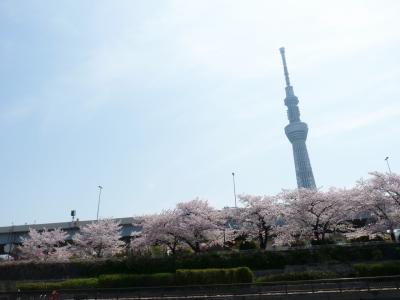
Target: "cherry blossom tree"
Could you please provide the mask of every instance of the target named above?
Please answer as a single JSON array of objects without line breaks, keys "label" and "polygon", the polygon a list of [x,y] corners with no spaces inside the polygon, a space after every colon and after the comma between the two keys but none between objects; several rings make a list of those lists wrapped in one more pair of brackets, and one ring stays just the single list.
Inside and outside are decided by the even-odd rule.
[{"label": "cherry blossom tree", "polygon": [[276,236],[274,237],[273,244],[275,246],[305,246],[303,245],[312,239],[312,236],[308,227],[298,227],[295,222],[289,222],[288,224],[284,224],[280,226],[275,229]]},{"label": "cherry blossom tree", "polygon": [[22,239],[22,244],[20,247],[21,258],[26,259],[36,259],[44,261],[49,260],[61,261],[66,260],[71,256],[70,247],[65,241],[68,236],[68,234],[59,228],[54,230],[48,230],[44,228],[40,231],[35,230],[37,229],[30,228],[28,233],[28,237]]},{"label": "cherry blossom tree", "polygon": [[168,253],[175,254],[180,242],[180,232],[181,230],[178,216],[175,210],[166,210],[159,214],[144,216],[140,220],[134,224],[143,228],[140,233],[134,235],[134,239],[131,243],[131,248],[136,252],[140,253],[147,249],[150,246],[158,245],[164,247]]},{"label": "cherry blossom tree", "polygon": [[380,236],[385,235],[387,229],[390,233],[391,239],[395,242],[395,236],[394,231],[400,224],[400,176],[396,174],[385,174],[377,172],[370,173],[373,177],[365,181],[362,180],[358,182],[355,188],[358,192],[358,196],[353,198],[354,207],[359,207],[367,222],[365,226],[356,229],[348,236],[352,238],[363,236]]},{"label": "cherry blossom tree", "polygon": [[232,207],[225,207],[221,210],[217,211],[219,223],[221,224],[221,229],[223,234],[222,237],[222,241],[218,241],[217,244],[223,245],[224,247],[229,246],[233,246],[238,240],[242,240],[246,238],[245,234],[241,230],[241,221],[244,208]]},{"label": "cherry blossom tree", "polygon": [[120,240],[121,236],[119,222],[112,219],[100,219],[84,226],[80,230],[73,238],[73,241],[75,245],[75,253],[84,258],[88,258],[92,257],[99,258],[111,257],[123,251],[125,243]]},{"label": "cherry blossom tree", "polygon": [[[328,234],[336,232],[344,233],[350,231],[352,226],[349,220],[350,213],[352,208],[349,204],[353,191],[332,188],[326,192],[310,189],[302,189],[291,191],[286,191],[281,194],[282,201],[286,204],[285,217],[286,226],[280,229],[281,236],[277,238],[277,242],[285,242],[289,243],[299,240],[299,236],[300,238],[321,243],[325,241]],[[289,234],[293,238],[288,238]],[[285,233],[281,232],[286,229]]]},{"label": "cherry blossom tree", "polygon": [[200,252],[204,246],[209,246],[221,243],[223,235],[223,221],[220,214],[205,201],[203,200],[195,199],[191,201],[182,203],[178,203],[175,210],[179,223],[178,239],[188,245],[194,252]]},{"label": "cherry blossom tree", "polygon": [[248,239],[257,240],[261,249],[266,249],[269,239],[275,234],[275,230],[279,224],[279,220],[282,219],[283,205],[278,203],[275,197],[263,196],[241,195],[240,194],[239,199],[245,206],[240,215],[240,228],[241,234],[244,234]]},{"label": "cherry blossom tree", "polygon": [[195,199],[188,202],[178,203],[174,210],[166,210],[159,214],[151,215],[140,218],[136,225],[142,227],[141,232],[134,234],[134,238],[131,244],[132,249],[137,253],[141,253],[148,250],[149,247],[156,245],[163,246],[170,253],[175,254],[178,248],[183,248],[188,247],[197,252],[201,251],[204,247],[223,243],[223,218],[221,213],[209,206],[207,201]]},{"label": "cherry blossom tree", "polygon": [[386,198],[392,202],[396,206],[400,207],[400,175],[393,173],[389,173],[371,172],[372,178],[367,181],[367,183],[374,191],[378,192],[381,196]]}]

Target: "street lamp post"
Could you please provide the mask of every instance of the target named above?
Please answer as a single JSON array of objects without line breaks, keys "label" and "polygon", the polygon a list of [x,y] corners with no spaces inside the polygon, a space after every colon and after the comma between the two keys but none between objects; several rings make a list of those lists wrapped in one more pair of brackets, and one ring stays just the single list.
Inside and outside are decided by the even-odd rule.
[{"label": "street lamp post", "polygon": [[237,200],[236,193],[235,178],[235,174],[236,173],[232,172],[233,182],[233,188],[234,196],[235,208],[237,208]]},{"label": "street lamp post", "polygon": [[392,173],[391,170],[389,162],[389,158],[388,155],[385,159],[385,161],[386,161],[389,172],[390,175]]},{"label": "street lamp post", "polygon": [[100,185],[98,186],[99,190],[98,200],[97,215],[96,219],[98,222],[99,216],[100,202],[101,198],[101,194],[103,187]]}]

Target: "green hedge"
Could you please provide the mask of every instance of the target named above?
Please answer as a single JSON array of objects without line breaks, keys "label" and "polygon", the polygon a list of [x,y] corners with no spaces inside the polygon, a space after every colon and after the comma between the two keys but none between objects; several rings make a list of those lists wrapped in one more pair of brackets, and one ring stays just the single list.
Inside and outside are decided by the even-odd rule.
[{"label": "green hedge", "polygon": [[253,282],[253,274],[249,268],[245,267],[239,267],[241,268],[223,269],[186,270],[179,270],[175,273],[135,274],[110,274],[100,275],[99,278],[90,278],[72,279],[54,282],[17,282],[17,288],[21,290],[50,290],[88,288],[114,288],[131,287],[181,285],[198,284],[240,283],[249,283]]},{"label": "green hedge", "polygon": [[286,281],[307,280],[313,280],[320,279],[333,278],[337,277],[337,274],[332,272],[312,271],[307,271],[303,272],[294,272],[268,275],[257,278],[257,282],[261,282],[282,281]]},{"label": "green hedge", "polygon": [[381,259],[400,259],[400,245],[388,243],[369,245],[362,244],[347,246],[327,245],[309,249],[302,249],[282,251],[263,251],[259,250],[236,252],[217,252],[160,257],[140,256],[106,260],[97,260],[62,262],[17,262],[0,264],[0,280],[58,279],[86,277],[97,277],[102,274],[119,274],[128,273],[141,274],[164,273],[173,273],[178,269],[230,268],[246,266],[253,270],[262,270],[282,268],[288,265],[310,264],[332,262],[352,262],[375,261]]},{"label": "green hedge", "polygon": [[254,276],[251,270],[247,267],[238,267],[240,268],[220,269],[207,269],[189,270],[181,269],[176,271],[176,282],[178,285],[193,284],[212,284],[245,283],[250,283],[254,281]]},{"label": "green hedge", "polygon": [[35,280],[39,279],[43,280],[48,279],[52,280],[70,278],[85,278],[96,277],[101,274],[118,273],[124,273],[129,271],[126,258],[113,258],[115,259],[84,260],[64,262],[23,261],[17,261],[9,263],[0,263],[0,280]]},{"label": "green hedge", "polygon": [[248,267],[240,267],[239,268],[223,269],[212,269],[190,270],[177,270],[175,274],[173,273],[138,274],[111,274],[99,276],[98,285],[106,288],[146,286],[156,286],[179,285],[202,284],[240,283],[246,283],[253,282],[253,273]]},{"label": "green hedge", "polygon": [[400,273],[400,261],[395,261],[391,262],[373,263],[366,264],[368,263],[364,263],[354,264],[353,267],[355,271],[356,271],[358,276],[380,276],[399,275]]},{"label": "green hedge", "polygon": [[98,278],[80,278],[78,279],[70,279],[62,281],[52,282],[17,282],[16,288],[22,290],[52,290],[67,289],[90,288],[94,288],[98,287]]},{"label": "green hedge", "polygon": [[175,281],[175,277],[173,273],[157,273],[153,274],[113,274],[103,275],[99,276],[98,282],[100,287],[109,288],[131,287],[144,286],[157,286],[174,285]]}]

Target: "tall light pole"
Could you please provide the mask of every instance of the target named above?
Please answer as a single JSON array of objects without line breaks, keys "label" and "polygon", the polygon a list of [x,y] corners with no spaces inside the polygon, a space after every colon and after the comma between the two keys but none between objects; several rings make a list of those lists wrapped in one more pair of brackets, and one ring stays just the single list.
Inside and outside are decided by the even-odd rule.
[{"label": "tall light pole", "polygon": [[235,208],[237,208],[237,200],[236,193],[235,178],[235,174],[236,173],[232,172],[233,182],[233,190],[234,194]]},{"label": "tall light pole", "polygon": [[388,155],[385,159],[385,161],[386,161],[389,172],[390,175],[392,173],[391,170],[389,163],[389,158]]},{"label": "tall light pole", "polygon": [[103,187],[100,185],[98,186],[99,190],[98,200],[97,215],[96,219],[98,222],[99,216],[99,210],[100,206],[101,194]]}]

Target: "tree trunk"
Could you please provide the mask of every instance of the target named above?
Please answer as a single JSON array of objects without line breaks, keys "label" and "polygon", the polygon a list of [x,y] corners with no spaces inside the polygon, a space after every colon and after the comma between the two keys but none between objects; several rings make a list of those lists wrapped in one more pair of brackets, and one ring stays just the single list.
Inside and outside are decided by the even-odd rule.
[{"label": "tree trunk", "polygon": [[267,242],[265,237],[265,240],[263,236],[262,233],[259,233],[259,241],[260,249],[261,249],[265,250],[267,246]]},{"label": "tree trunk", "polygon": [[390,228],[390,232],[391,240],[394,242],[396,242],[396,240],[393,228]]}]

